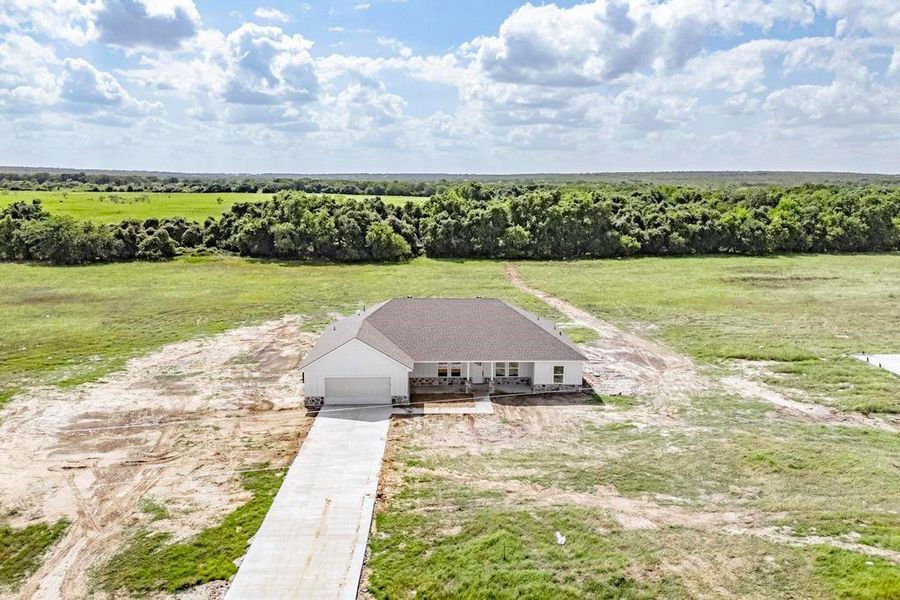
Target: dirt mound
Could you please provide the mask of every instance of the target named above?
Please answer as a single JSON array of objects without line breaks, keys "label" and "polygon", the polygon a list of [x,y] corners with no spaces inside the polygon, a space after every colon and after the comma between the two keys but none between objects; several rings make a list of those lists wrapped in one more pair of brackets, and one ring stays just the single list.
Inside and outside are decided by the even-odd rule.
[{"label": "dirt mound", "polygon": [[[67,389],[47,387],[32,389],[14,397],[0,425],[0,510],[15,527],[67,518],[72,523],[65,537],[48,553],[40,570],[19,589],[20,596],[37,598],[82,597],[88,592],[88,570],[112,556],[138,526],[148,526],[183,538],[221,521],[223,516],[250,497],[240,484],[240,470],[266,463],[279,467],[290,463],[312,421],[302,406],[302,384],[296,367],[316,336],[299,331],[299,316],[289,317],[188,342],[169,345],[149,355],[131,360],[123,371],[98,382]],[[165,507],[170,517],[153,523],[144,507],[149,500]]]}]

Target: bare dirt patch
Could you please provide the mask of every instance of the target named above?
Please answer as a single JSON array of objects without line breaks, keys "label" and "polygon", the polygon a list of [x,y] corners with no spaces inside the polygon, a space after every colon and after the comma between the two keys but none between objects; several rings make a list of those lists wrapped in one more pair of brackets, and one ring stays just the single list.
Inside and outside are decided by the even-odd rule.
[{"label": "bare dirt patch", "polygon": [[780,409],[815,422],[837,425],[872,427],[889,431],[900,431],[900,425],[888,418],[847,411],[841,411],[811,402],[789,398],[759,380],[767,371],[768,364],[762,361],[738,361],[734,363],[741,375],[724,377],[720,381],[726,390],[744,397],[763,400],[772,404]]},{"label": "bare dirt patch", "polygon": [[517,288],[540,299],[571,319],[571,324],[587,327],[597,332],[600,339],[582,347],[590,361],[590,372],[587,376],[602,394],[638,394],[656,398],[661,402],[668,398],[683,398],[692,393],[702,390],[704,386],[699,370],[692,360],[658,343],[624,331],[608,322],[597,318],[587,312],[543,291],[530,287],[519,275],[514,265],[506,265],[506,276]]},{"label": "bare dirt patch", "polygon": [[[243,327],[215,336],[167,346],[155,353],[130,361],[124,370],[98,382],[67,389],[47,387],[31,389],[15,397],[4,413],[0,431],[0,514],[15,527],[67,518],[72,523],[65,537],[47,554],[41,568],[18,590],[20,596],[40,598],[83,597],[91,591],[89,570],[110,558],[138,527],[145,526],[183,538],[220,522],[223,516],[250,498],[240,483],[240,471],[264,464],[279,468],[291,462],[312,421],[302,406],[302,384],[296,367],[316,336],[300,331],[299,316],[289,316],[256,326]],[[154,522],[144,509],[148,500],[165,508],[168,517]],[[223,587],[210,585],[196,591],[197,597],[219,597]]]},{"label": "bare dirt patch", "polygon": [[469,393],[439,394],[441,393],[423,393],[413,392],[410,397],[410,406],[424,407],[426,403],[435,403],[443,407],[475,407],[473,394]]}]

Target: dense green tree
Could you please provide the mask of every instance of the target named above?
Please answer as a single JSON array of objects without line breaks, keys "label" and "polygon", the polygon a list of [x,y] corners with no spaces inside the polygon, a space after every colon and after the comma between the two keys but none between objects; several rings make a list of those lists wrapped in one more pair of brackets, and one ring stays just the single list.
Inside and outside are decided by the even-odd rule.
[{"label": "dense green tree", "polygon": [[410,245],[403,237],[396,233],[388,223],[384,222],[379,222],[371,225],[366,235],[366,243],[371,254],[371,258],[376,261],[393,261],[402,260],[410,257],[412,253]]},{"label": "dense green tree", "polygon": [[177,248],[174,242],[164,228],[160,228],[140,241],[138,248],[137,257],[143,260],[162,260],[170,258],[176,254]]},{"label": "dense green tree", "polygon": [[[615,186],[552,186],[537,182],[511,185],[467,182],[456,187],[445,186],[426,202],[398,205],[281,190],[257,202],[236,203],[218,219],[208,218],[202,225],[179,218],[124,221],[117,225],[100,226],[49,215],[38,202],[15,202],[0,211],[0,259],[46,261],[61,264],[140,259],[157,260],[174,256],[179,248],[205,247],[249,256],[338,261],[397,260],[423,253],[433,257],[478,257],[562,259],[638,255],[664,255],[725,252],[730,253],[887,251],[900,249],[900,189],[894,186],[805,185],[792,188],[700,188],[623,184]],[[185,180],[147,179],[155,185],[185,185]],[[112,178],[106,185],[130,185],[134,182]],[[342,191],[353,186],[333,185],[329,191]],[[303,185],[327,187],[325,183],[309,181]],[[371,189],[386,190],[391,186],[373,184]],[[196,181],[190,185],[211,186],[210,182]]]}]

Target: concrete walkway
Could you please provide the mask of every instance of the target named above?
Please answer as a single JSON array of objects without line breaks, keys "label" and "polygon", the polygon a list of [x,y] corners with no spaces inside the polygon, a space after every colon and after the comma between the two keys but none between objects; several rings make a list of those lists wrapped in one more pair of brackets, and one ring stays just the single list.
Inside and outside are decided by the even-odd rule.
[{"label": "concrete walkway", "polygon": [[897,375],[900,375],[900,354],[874,354],[870,355],[862,354],[854,355],[855,358],[867,362],[873,366],[876,366],[891,372]]},{"label": "concrete walkway", "polygon": [[423,406],[401,407],[394,407],[393,414],[398,415],[425,415],[448,414],[460,415],[481,414],[493,414],[493,407],[489,395],[485,394],[481,395],[477,395],[473,397],[474,405],[473,407],[443,405],[438,401],[425,402]]},{"label": "concrete walkway", "polygon": [[270,600],[307,598],[352,600],[356,598],[373,512],[378,479],[387,437],[392,406],[344,407],[324,407],[319,413],[297,457],[291,467],[226,596],[227,600]]}]

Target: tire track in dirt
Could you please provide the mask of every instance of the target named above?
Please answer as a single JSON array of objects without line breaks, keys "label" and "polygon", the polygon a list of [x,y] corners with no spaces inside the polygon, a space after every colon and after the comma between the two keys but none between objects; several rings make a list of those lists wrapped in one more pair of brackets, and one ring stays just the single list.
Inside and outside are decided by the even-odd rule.
[{"label": "tire track in dirt", "polygon": [[624,331],[613,325],[544,291],[531,287],[522,279],[514,265],[508,264],[505,269],[506,278],[520,290],[538,298],[570,319],[572,323],[592,329],[599,335],[600,339],[582,348],[590,360],[591,373],[599,371],[600,375],[592,378],[604,393],[640,394],[656,398],[656,403],[672,399],[682,399],[705,388],[703,377],[692,360],[657,343]]},{"label": "tire track in dirt", "polygon": [[833,425],[871,427],[894,432],[900,431],[900,424],[885,418],[849,411],[841,411],[815,403],[792,400],[768,386],[743,375],[725,377],[716,382],[701,374],[692,360],[658,343],[624,331],[557,297],[528,285],[522,278],[513,264],[507,264],[505,271],[507,279],[520,290],[538,298],[565,315],[575,323],[596,331],[601,339],[582,348],[591,360],[591,370],[598,369],[600,376],[588,375],[588,379],[603,393],[641,394],[648,396],[657,408],[668,398],[686,399],[690,394],[719,387],[748,399],[764,400],[779,409],[814,422]]},{"label": "tire track in dirt", "polygon": [[841,411],[818,404],[788,399],[768,386],[742,376],[728,376],[720,380],[725,389],[744,397],[763,400],[772,404],[780,409],[808,419],[813,421],[836,425],[871,427],[887,431],[895,432],[900,431],[900,425],[885,418],[848,411]]},{"label": "tire track in dirt", "polygon": [[[884,419],[851,412],[842,412],[821,405],[790,400],[766,385],[743,375],[722,377],[719,381],[698,372],[693,362],[656,343],[626,332],[552,295],[529,286],[519,275],[514,265],[507,265],[506,276],[517,288],[542,300],[578,324],[595,330],[602,338],[594,344],[600,347],[602,360],[592,360],[592,366],[599,365],[602,373],[596,382],[601,390],[604,377],[611,374],[625,380],[631,390],[648,395],[651,402],[650,412],[659,411],[670,401],[653,401],[654,396],[685,398],[692,392],[721,389],[743,397],[767,401],[777,408],[816,423],[871,427],[893,431],[899,430],[897,424]],[[713,527],[728,534],[750,535],[775,542],[796,545],[810,545],[823,544],[881,558],[900,564],[900,553],[831,536],[797,536],[782,528],[763,525],[766,517],[752,513],[697,511],[678,506],[660,505],[650,500],[622,497],[615,489],[605,490],[599,488],[589,493],[549,490],[545,487],[511,484],[507,477],[502,482],[466,480],[466,485],[484,485],[506,489],[513,485],[517,490],[512,496],[518,499],[530,497],[537,503],[549,501],[603,507],[625,528],[652,528],[660,526]],[[632,379],[645,376],[650,386],[635,384]],[[659,370],[672,369],[676,372],[670,378]],[[637,354],[626,352],[630,344],[637,348]]]},{"label": "tire track in dirt", "polygon": [[[6,409],[0,427],[0,514],[9,514],[8,522],[15,527],[67,518],[71,523],[67,532],[44,556],[40,568],[14,593],[16,598],[58,598],[105,597],[91,579],[94,570],[120,551],[138,529],[169,533],[178,541],[219,522],[229,512],[249,499],[238,472],[258,463],[281,467],[292,460],[312,421],[302,406],[302,383],[296,367],[317,336],[300,331],[301,317],[289,316],[259,325],[237,328],[221,334],[167,346],[129,362],[123,370],[100,381],[68,389],[49,387],[34,388],[17,395]],[[143,502],[150,499],[166,508],[170,517],[154,522],[144,510]],[[225,588],[211,584],[206,591],[215,596]]]}]

